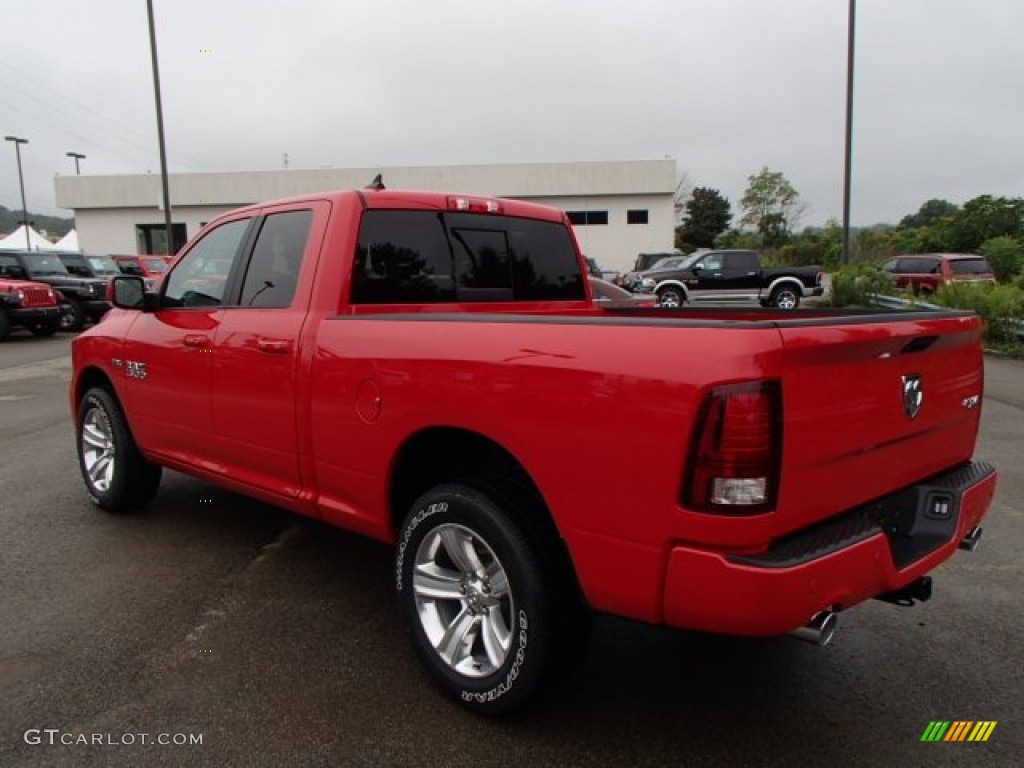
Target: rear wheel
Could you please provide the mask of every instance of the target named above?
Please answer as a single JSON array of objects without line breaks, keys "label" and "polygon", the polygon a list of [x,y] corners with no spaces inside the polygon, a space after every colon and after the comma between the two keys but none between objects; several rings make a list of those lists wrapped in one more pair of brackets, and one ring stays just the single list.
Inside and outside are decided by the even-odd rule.
[{"label": "rear wheel", "polygon": [[685,297],[682,291],[678,288],[669,286],[661,289],[657,292],[658,300],[658,305],[662,307],[675,308],[681,307],[685,302]]},{"label": "rear wheel", "polygon": [[479,714],[496,714],[514,709],[536,693],[549,673],[559,671],[566,619],[575,615],[568,610],[552,577],[547,547],[524,522],[527,510],[515,507],[517,503],[493,487],[451,483],[430,490],[414,504],[399,531],[396,558],[398,610],[418,656],[442,691]]},{"label": "rear wheel", "polygon": [[145,506],[156,495],[161,477],[161,468],[145,459],[138,449],[118,401],[105,389],[97,387],[88,390],[80,402],[76,433],[76,441],[81,472],[91,500],[105,511],[119,514],[135,511]]},{"label": "rear wheel", "polygon": [[783,309],[794,309],[798,307],[800,302],[800,295],[794,287],[788,285],[784,285],[776,288],[772,293],[769,300],[771,305]]}]

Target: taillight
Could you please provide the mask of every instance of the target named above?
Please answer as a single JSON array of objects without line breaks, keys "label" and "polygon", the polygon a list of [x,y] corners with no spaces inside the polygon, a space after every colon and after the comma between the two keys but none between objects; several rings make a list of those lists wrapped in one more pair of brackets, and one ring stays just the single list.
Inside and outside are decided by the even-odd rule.
[{"label": "taillight", "polygon": [[700,410],[691,448],[691,458],[683,490],[683,504],[692,509],[711,512],[743,514],[769,511],[774,508],[778,491],[782,439],[781,390],[777,381],[760,381],[717,387],[708,394]]},{"label": "taillight", "polygon": [[502,213],[502,207],[498,201],[493,199],[464,197],[458,196],[449,196],[447,199],[448,208],[452,210],[471,212],[490,213]]}]

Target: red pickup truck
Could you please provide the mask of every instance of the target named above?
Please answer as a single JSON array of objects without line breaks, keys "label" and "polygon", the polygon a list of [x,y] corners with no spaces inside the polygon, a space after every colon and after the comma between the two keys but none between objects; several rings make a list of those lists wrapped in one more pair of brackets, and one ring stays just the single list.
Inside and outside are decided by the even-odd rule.
[{"label": "red pickup truck", "polygon": [[582,651],[592,610],[675,627],[745,635],[799,634],[824,643],[838,613],[873,597],[905,604],[930,596],[928,573],[960,548],[973,548],[995,488],[996,470],[972,459],[980,415],[983,380],[979,319],[969,312],[601,308],[593,303],[582,259],[564,212],[519,201],[376,189],[315,195],[243,208],[212,222],[181,252],[154,293],[137,277],[114,278],[108,319],[74,340],[70,398],[82,475],[93,502],[112,513],[136,510],[156,495],[162,467],[174,468],[296,512],[396,545],[394,581],[400,611],[418,656],[442,689],[472,709],[493,713],[519,706],[552,673],[565,672]]}]

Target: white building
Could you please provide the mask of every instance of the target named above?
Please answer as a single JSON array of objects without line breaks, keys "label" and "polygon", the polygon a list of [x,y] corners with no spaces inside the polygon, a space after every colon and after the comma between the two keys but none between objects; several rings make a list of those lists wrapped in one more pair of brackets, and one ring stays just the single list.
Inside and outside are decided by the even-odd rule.
[{"label": "white building", "polygon": [[[677,184],[675,159],[649,161],[305,170],[172,174],[169,183],[176,247],[192,236],[207,222],[230,209],[262,201],[329,190],[364,187],[380,172],[387,188],[420,189],[523,199],[556,207],[569,212],[582,251],[606,270],[630,270],[638,253],[670,251],[673,247],[674,195]],[[55,180],[57,206],[73,210],[80,244],[86,252],[120,254],[165,252],[165,228],[159,174],[112,176],[59,176]]]}]

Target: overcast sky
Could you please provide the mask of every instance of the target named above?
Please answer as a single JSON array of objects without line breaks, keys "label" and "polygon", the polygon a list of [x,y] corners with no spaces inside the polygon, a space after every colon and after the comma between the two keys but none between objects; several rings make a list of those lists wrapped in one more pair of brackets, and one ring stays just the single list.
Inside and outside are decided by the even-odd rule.
[{"label": "overcast sky", "polygon": [[[626,160],[674,157],[691,185],[716,187],[731,200],[735,212],[749,176],[765,166],[784,173],[808,204],[804,225],[841,216],[848,0],[287,0],[154,0],[171,172],[280,169],[286,152],[292,168]],[[959,203],[981,194],[1024,196],[1024,1],[1012,0],[859,0],[855,106],[853,222],[860,225],[897,221],[935,196]],[[0,18],[0,134],[29,138],[22,150],[29,209],[67,215],[55,207],[53,175],[75,172],[68,151],[85,153],[84,174],[159,172],[145,0],[5,0]],[[20,209],[13,144],[0,145],[0,205]]]}]

